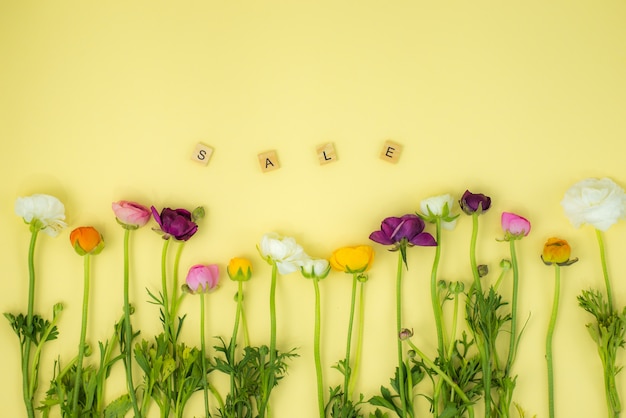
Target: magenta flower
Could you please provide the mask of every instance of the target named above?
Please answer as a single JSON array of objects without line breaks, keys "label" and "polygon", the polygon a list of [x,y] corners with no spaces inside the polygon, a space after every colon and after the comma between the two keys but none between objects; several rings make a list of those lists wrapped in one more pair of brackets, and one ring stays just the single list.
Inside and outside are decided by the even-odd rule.
[{"label": "magenta flower", "polygon": [[425,224],[423,220],[416,215],[408,214],[401,217],[389,217],[383,220],[381,224],[381,229],[370,234],[369,238],[378,243],[385,245],[401,245],[436,246],[437,244],[434,238],[430,233],[424,232]]},{"label": "magenta flower", "polygon": [[150,210],[146,207],[137,203],[129,201],[122,200],[117,202],[112,202],[112,208],[118,222],[126,229],[136,229],[144,225],[149,221],[152,214]]},{"label": "magenta flower", "polygon": [[508,241],[516,239],[520,239],[529,234],[531,227],[530,222],[526,219],[518,215],[511,213],[507,212],[503,212],[501,218],[501,222],[502,228],[505,233],[505,240]]},{"label": "magenta flower", "polygon": [[195,222],[195,218],[192,213],[184,209],[176,209],[164,208],[159,214],[154,206],[151,207],[153,217],[159,225],[164,239],[169,239],[171,236],[180,241],[186,241],[196,233],[198,226]]},{"label": "magenta flower", "polygon": [[471,215],[474,213],[480,214],[486,212],[490,208],[491,204],[491,198],[483,194],[476,194],[472,193],[467,189],[459,201],[460,206],[464,213]]},{"label": "magenta flower", "polygon": [[204,265],[202,264],[197,264],[190,268],[186,278],[186,284],[191,293],[207,293],[213,291],[218,287],[219,279],[219,268],[217,264]]}]

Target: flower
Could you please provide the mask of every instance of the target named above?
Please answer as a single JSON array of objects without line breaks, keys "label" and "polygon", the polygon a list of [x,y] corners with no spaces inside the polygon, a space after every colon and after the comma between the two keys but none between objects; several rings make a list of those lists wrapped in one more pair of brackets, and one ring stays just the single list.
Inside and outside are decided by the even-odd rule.
[{"label": "flower", "polygon": [[71,244],[77,253],[82,256],[89,254],[95,255],[100,253],[104,247],[104,242],[100,233],[94,228],[90,226],[80,227],[73,230],[70,234],[70,240]]},{"label": "flower", "polygon": [[325,259],[316,259],[308,258],[301,267],[302,274],[305,278],[309,278],[324,279],[329,274],[331,267],[329,261]]},{"label": "flower", "polygon": [[518,215],[511,213],[507,212],[503,212],[501,216],[501,222],[502,228],[505,232],[505,236],[504,240],[509,241],[513,239],[520,239],[527,235],[530,231],[531,227],[530,222],[526,219]]},{"label": "flower", "polygon": [[577,183],[570,187],[566,192],[561,202],[566,215],[574,226],[578,228],[583,224],[589,224],[601,231],[605,231],[619,220],[626,216],[626,196],[622,188],[609,178],[595,179],[597,178],[588,178]]},{"label": "flower", "polygon": [[396,244],[398,247],[405,244],[424,246],[437,246],[436,242],[432,235],[423,231],[425,226],[424,221],[416,215],[408,214],[401,217],[389,217],[383,220],[381,224],[381,229],[370,234],[369,238],[378,243],[385,245],[391,245]]},{"label": "flower", "polygon": [[217,264],[204,265],[202,264],[195,264],[189,270],[186,279],[186,286],[185,290],[189,290],[192,294],[199,293],[207,293],[213,291],[218,287],[219,279],[219,268]]},{"label": "flower", "polygon": [[560,266],[568,266],[578,261],[578,257],[570,261],[571,248],[567,241],[559,238],[552,237],[548,239],[544,245],[543,251],[541,257],[542,261],[547,265],[556,264]]},{"label": "flower", "polygon": [[340,248],[334,251],[330,258],[330,264],[334,269],[348,273],[362,273],[368,270],[373,262],[374,258],[374,251],[372,247],[368,245],[361,245],[359,246],[349,246]]},{"label": "flower", "polygon": [[230,279],[236,281],[247,281],[251,278],[252,270],[251,262],[248,259],[235,257],[231,259],[227,267],[227,272]]},{"label": "flower", "polygon": [[273,232],[267,233],[262,237],[258,250],[263,258],[270,264],[276,264],[279,273],[284,275],[294,272],[300,268],[309,257],[304,251],[302,247],[296,243],[295,239],[291,237],[283,237]]},{"label": "flower", "polygon": [[466,190],[463,195],[459,202],[460,206],[464,213],[471,215],[474,213],[481,214],[485,212],[490,208],[491,204],[491,198],[483,194],[476,194],[472,193],[468,190]]},{"label": "flower", "polygon": [[62,229],[66,227],[65,218],[65,209],[63,204],[56,198],[52,196],[44,194],[34,194],[27,197],[17,197],[15,204],[15,213],[19,216],[23,218],[25,222],[31,225],[31,231],[33,232],[41,230],[48,235],[56,237]]},{"label": "flower", "polygon": [[204,213],[202,208],[198,208],[192,213],[184,209],[176,209],[164,208],[159,214],[153,205],[151,209],[153,217],[159,225],[164,239],[168,239],[173,236],[176,240],[183,241],[187,241],[196,233],[198,226],[195,221],[201,218]]},{"label": "flower", "polygon": [[117,202],[112,202],[112,209],[116,217],[116,220],[126,229],[136,229],[144,225],[149,221],[152,214],[150,209],[138,203],[122,200]]},{"label": "flower", "polygon": [[441,227],[448,230],[452,230],[456,225],[456,219],[458,215],[451,216],[450,211],[454,204],[454,200],[450,194],[445,194],[428,198],[421,201],[420,206],[421,213],[420,217],[427,222],[435,223],[437,218],[441,218]]}]

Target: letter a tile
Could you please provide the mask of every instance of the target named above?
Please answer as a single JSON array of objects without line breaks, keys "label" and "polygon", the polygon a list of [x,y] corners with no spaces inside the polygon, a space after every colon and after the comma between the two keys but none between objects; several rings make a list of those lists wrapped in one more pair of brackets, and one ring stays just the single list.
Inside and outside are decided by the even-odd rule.
[{"label": "letter a tile", "polygon": [[380,154],[380,158],[391,163],[397,163],[401,155],[403,146],[395,142],[389,140],[385,142],[385,143]]},{"label": "letter a tile", "polygon": [[281,167],[280,166],[277,155],[276,151],[272,150],[273,151],[269,151],[262,153],[258,154],[258,159],[262,172],[267,172],[275,170]]}]

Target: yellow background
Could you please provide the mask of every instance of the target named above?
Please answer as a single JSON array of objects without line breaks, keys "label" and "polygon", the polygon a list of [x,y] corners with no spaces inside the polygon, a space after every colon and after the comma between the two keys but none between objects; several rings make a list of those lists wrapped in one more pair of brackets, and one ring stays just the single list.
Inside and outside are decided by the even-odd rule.
[{"label": "yellow background", "polygon": [[[225,264],[235,255],[253,259],[255,275],[245,288],[253,344],[268,342],[269,266],[260,259],[255,247],[264,233],[272,231],[295,237],[310,255],[326,257],[339,246],[365,244],[384,217],[416,212],[422,198],[450,192],[457,200],[466,189],[492,196],[493,207],[481,220],[479,262],[490,262],[493,272],[509,247],[494,240],[502,235],[498,219],[503,210],[519,213],[532,221],[532,234],[517,244],[521,265],[520,322],[530,315],[515,368],[519,376],[515,398],[531,415],[548,416],[544,344],[553,291],[553,272],[538,259],[546,238],[556,235],[569,240],[580,263],[563,270],[562,302],[554,341],[557,413],[565,418],[606,416],[600,361],[584,326],[592,317],[577,307],[576,297],[583,288],[603,286],[595,236],[591,227],[572,228],[559,203],[567,187],[584,178],[608,176],[626,187],[626,4],[622,1],[274,1],[0,1],[0,209],[1,253],[0,307],[3,312],[26,312],[28,229],[12,210],[16,197],[39,193],[53,194],[65,203],[69,228],[56,238],[40,235],[36,255],[37,277],[36,311],[49,318],[53,302],[65,303],[59,339],[45,347],[40,395],[47,386],[54,358],[68,359],[77,349],[82,291],[82,261],[69,246],[69,230],[90,224],[102,231],[108,247],[94,259],[88,335],[91,344],[108,338],[122,310],[122,229],[115,223],[110,204],[122,198],[160,207],[206,207],[207,216],[184,250],[180,275],[197,262]],[[292,362],[287,376],[272,395],[274,417],[316,417],[315,377],[312,354],[314,286],[298,274],[278,278],[278,348],[298,347],[300,357]],[[376,259],[366,290],[365,346],[357,391],[369,398],[387,384],[395,366],[394,311],[395,255],[375,243]],[[148,304],[145,288],[158,290],[161,239],[148,227],[133,234],[132,301],[138,307],[134,322],[146,339],[160,331],[156,307]],[[340,375],[330,366],[344,356],[350,278],[334,271],[322,284],[324,386],[340,384]],[[428,286],[433,249],[419,248],[409,250],[409,271],[405,277],[405,325],[415,330],[414,342],[432,356],[435,338]],[[6,322],[0,327],[2,350],[0,389],[3,417],[24,416],[17,340]],[[463,214],[455,231],[444,233],[441,275],[447,280],[470,280],[468,249],[471,221]],[[232,329],[235,285],[223,273],[221,289],[208,296],[207,335],[229,336]],[[623,222],[606,232],[608,259],[618,306],[626,305],[626,227]],[[199,347],[199,300],[188,296],[182,308],[188,315],[182,340]],[[257,153],[276,149],[282,168],[263,175],[256,160]],[[397,165],[378,159],[387,138],[405,146]],[[339,161],[321,167],[314,149],[325,142],[334,142]],[[189,159],[198,141],[216,150],[206,167]],[[110,399],[124,392],[120,363],[106,390]],[[192,399],[185,414],[190,417],[203,414],[200,391]],[[617,381],[625,402],[626,372]],[[428,407],[421,397],[417,408],[426,416]]]}]

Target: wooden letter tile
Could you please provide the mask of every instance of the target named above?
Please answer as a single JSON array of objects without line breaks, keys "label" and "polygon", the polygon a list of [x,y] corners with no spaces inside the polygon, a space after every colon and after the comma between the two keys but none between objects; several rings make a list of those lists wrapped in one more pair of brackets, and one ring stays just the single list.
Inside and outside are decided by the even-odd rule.
[{"label": "wooden letter tile", "polygon": [[317,147],[316,150],[320,164],[320,165],[324,165],[333,162],[337,160],[335,149],[333,143],[327,143]]},{"label": "wooden letter tile", "polygon": [[191,157],[192,160],[206,166],[208,163],[211,156],[213,152],[213,148],[199,142],[196,146],[194,151]]},{"label": "wooden letter tile", "polygon": [[386,141],[380,154],[380,158],[386,161],[393,163],[397,163],[402,152],[402,145],[392,141]]},{"label": "wooden letter tile", "polygon": [[259,154],[258,153],[258,158],[261,169],[264,172],[268,172],[280,168],[280,166],[277,155],[276,151],[272,150],[273,151],[269,151]]}]

